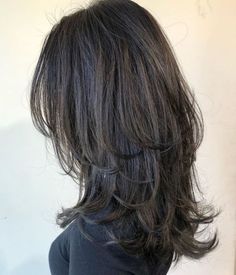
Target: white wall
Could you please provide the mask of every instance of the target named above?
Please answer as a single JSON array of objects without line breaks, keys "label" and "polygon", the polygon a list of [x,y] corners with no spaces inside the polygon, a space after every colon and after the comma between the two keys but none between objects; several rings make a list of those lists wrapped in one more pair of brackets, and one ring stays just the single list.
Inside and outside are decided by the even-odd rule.
[{"label": "white wall", "polygon": [[[70,206],[77,201],[77,188],[72,180],[60,174],[62,172],[53,156],[53,151],[46,152],[44,139],[34,129],[30,119],[28,103],[29,87],[32,74],[44,37],[54,22],[67,12],[85,2],[82,1],[50,0],[33,1],[28,0],[0,1],[0,30],[1,34],[0,49],[0,145],[0,165],[1,179],[0,202],[0,274],[9,275],[36,275],[49,274],[47,255],[51,241],[62,231],[55,226],[55,214],[61,205]],[[219,227],[220,243],[218,249],[199,261],[183,259],[177,268],[171,268],[169,274],[188,275],[235,275],[235,204],[236,194],[235,190],[236,128],[235,118],[236,112],[236,79],[235,75],[236,57],[236,4],[234,0],[215,1],[187,0],[176,1],[164,0],[143,0],[138,2],[150,10],[164,27],[173,45],[186,76],[195,92],[203,112],[205,123],[205,137],[198,154],[197,164],[199,171],[199,177],[208,200],[223,208],[223,213],[214,224]]]}]

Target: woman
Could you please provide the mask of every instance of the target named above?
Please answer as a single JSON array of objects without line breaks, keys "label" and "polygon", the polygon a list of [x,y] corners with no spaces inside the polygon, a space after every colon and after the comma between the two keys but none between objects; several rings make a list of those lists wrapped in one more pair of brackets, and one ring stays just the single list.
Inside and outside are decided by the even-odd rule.
[{"label": "woman", "polygon": [[214,207],[196,200],[196,191],[201,192],[197,180],[195,166],[196,152],[203,138],[203,121],[201,111],[192,93],[181,72],[168,40],[161,27],[148,11],[133,1],[127,0],[103,0],[91,2],[87,8],[83,8],[61,19],[52,29],[46,38],[33,76],[30,103],[32,117],[35,127],[45,136],[51,140],[62,168],[80,186],[78,203],[74,206],[57,213],[57,224],[66,229],[52,242],[49,253],[49,262],[51,273],[56,275],[129,274],[167,274],[173,260],[176,264],[182,256],[199,259],[217,247],[218,243],[217,233],[207,240],[198,240],[196,236],[199,225],[212,223],[214,218],[221,212],[214,212]]}]

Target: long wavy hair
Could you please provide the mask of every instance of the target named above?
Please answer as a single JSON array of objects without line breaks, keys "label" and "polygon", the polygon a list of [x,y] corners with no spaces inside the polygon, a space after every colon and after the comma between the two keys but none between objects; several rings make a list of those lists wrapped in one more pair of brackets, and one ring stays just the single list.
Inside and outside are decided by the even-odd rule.
[{"label": "long wavy hair", "polygon": [[34,125],[43,135],[51,140],[61,167],[79,186],[79,198],[75,206],[61,209],[56,215],[56,222],[62,229],[78,217],[89,218],[89,214],[95,213],[111,205],[111,211],[101,219],[97,219],[94,223],[106,225],[115,224],[119,230],[115,232],[114,227],[106,227],[113,242],[119,244],[130,254],[144,256],[147,261],[153,262],[157,259],[165,262],[174,254],[173,260],[177,263],[182,255],[197,259],[216,248],[219,242],[217,229],[208,239],[198,240],[196,235],[204,232],[207,227],[198,232],[199,225],[210,224],[221,211],[215,211],[213,204],[205,202],[200,186],[195,165],[197,150],[203,139],[204,124],[200,108],[181,70],[172,48],[162,28],[150,12],[131,0],[101,0],[90,2],[87,7],[83,7],[64,17],[55,24],[45,38],[32,80],[30,99],[31,113]]}]

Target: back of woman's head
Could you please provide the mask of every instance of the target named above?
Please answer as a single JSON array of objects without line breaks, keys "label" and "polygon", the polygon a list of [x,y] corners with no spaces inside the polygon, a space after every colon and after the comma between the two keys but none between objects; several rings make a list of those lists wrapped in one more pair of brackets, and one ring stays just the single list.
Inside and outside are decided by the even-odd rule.
[{"label": "back of woman's head", "polygon": [[[153,261],[157,258],[166,261],[174,251],[176,263],[182,255],[193,258],[200,258],[218,245],[217,234],[206,240],[197,240],[196,234],[200,224],[210,224],[219,213],[214,213],[212,204],[204,205],[201,200],[196,201],[196,190],[201,194],[195,171],[196,151],[202,141],[203,133],[203,121],[200,109],[180,70],[173,52],[160,26],[150,13],[132,0],[103,0],[90,3],[90,5],[62,18],[52,29],[46,38],[36,67],[32,83],[30,103],[34,125],[47,137],[51,140],[63,170],[80,185],[78,203],[73,207],[66,209],[62,208],[62,212],[57,214],[57,223],[63,228],[78,216],[85,216],[112,204],[112,212],[107,217],[107,221],[116,223],[119,230],[119,242],[128,253],[142,255],[148,260]],[[118,237],[115,232],[110,232],[112,238]],[[132,236],[126,235],[127,227]]]}]

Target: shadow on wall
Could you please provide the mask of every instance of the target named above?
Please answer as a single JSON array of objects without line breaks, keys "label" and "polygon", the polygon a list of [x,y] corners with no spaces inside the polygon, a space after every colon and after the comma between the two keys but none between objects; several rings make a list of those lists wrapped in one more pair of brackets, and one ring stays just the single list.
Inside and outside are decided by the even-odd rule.
[{"label": "shadow on wall", "polygon": [[6,263],[6,259],[4,257],[3,259],[4,252],[3,254],[1,250],[0,253],[0,266],[2,274],[7,275],[6,271],[7,269]]},{"label": "shadow on wall", "polygon": [[30,275],[34,274],[35,275],[50,274],[47,267],[45,267],[45,263],[43,259],[41,261],[42,256],[40,255],[36,256],[32,258],[31,258],[17,266],[13,269],[10,271],[4,272],[3,275]]},{"label": "shadow on wall", "polygon": [[[49,275],[49,268],[47,260],[49,245],[59,230],[55,225],[54,216],[56,209],[59,208],[60,200],[56,198],[62,197],[60,184],[64,184],[64,178],[58,173],[60,170],[55,162],[48,161],[48,153],[46,154],[44,138],[34,129],[30,121],[21,121],[6,128],[2,128],[0,132],[0,163],[1,183],[0,198],[1,202],[0,213],[0,242],[1,246],[0,257],[0,275]],[[70,184],[65,188],[70,189]],[[65,194],[65,197],[71,196]],[[55,189],[57,185],[59,189]]]}]

